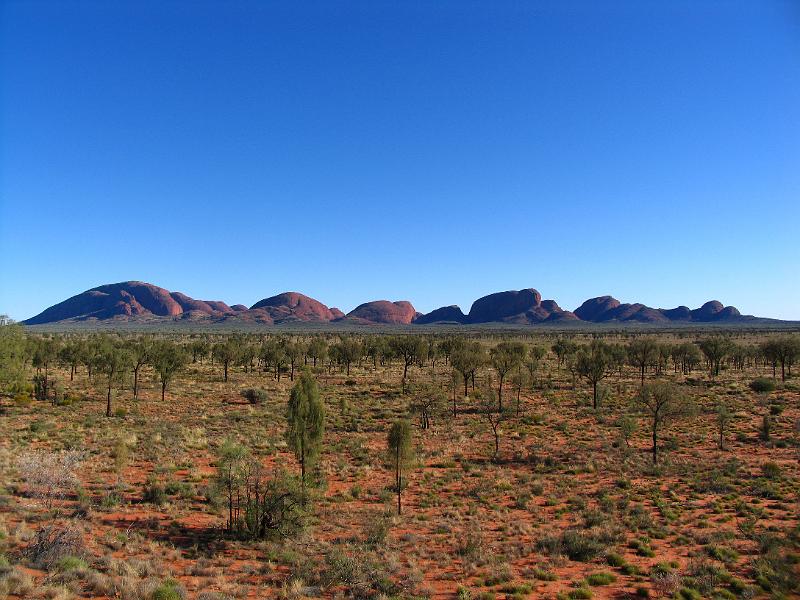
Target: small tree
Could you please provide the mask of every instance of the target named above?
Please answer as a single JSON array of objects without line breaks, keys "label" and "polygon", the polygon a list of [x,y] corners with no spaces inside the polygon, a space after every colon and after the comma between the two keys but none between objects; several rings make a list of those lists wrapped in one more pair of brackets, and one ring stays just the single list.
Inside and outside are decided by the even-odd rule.
[{"label": "small tree", "polygon": [[705,356],[709,367],[709,371],[712,378],[720,374],[722,360],[729,354],[733,347],[733,343],[729,339],[718,336],[715,336],[701,341],[699,345],[700,349]]},{"label": "small tree", "polygon": [[248,452],[243,446],[231,440],[226,440],[218,451],[217,460],[217,472],[215,480],[216,487],[225,494],[228,508],[227,531],[232,532],[239,519],[239,503],[240,489],[244,482],[246,472],[245,468],[248,460]]},{"label": "small tree", "polygon": [[424,385],[415,390],[412,388],[413,397],[412,408],[414,412],[419,414],[420,420],[420,428],[427,431],[431,426],[431,420],[433,415],[439,412],[442,406],[446,401],[446,394],[440,387],[433,385]]},{"label": "small tree", "polygon": [[486,361],[486,355],[482,345],[477,341],[473,341],[464,343],[452,351],[451,362],[453,369],[460,373],[463,378],[464,386],[464,396],[468,396],[468,384],[471,378],[474,387],[475,373]]},{"label": "small tree", "polygon": [[25,378],[25,364],[28,346],[26,342],[26,337],[22,326],[13,322],[6,315],[0,315],[0,391],[14,391],[23,385]]},{"label": "small tree", "polygon": [[593,409],[598,409],[598,384],[611,372],[612,364],[612,358],[608,345],[599,340],[595,340],[587,347],[583,347],[577,352],[575,367],[578,374],[586,379],[592,385],[593,399]]},{"label": "small tree", "polygon": [[286,365],[287,357],[283,342],[280,339],[272,338],[263,343],[259,354],[265,370],[271,365],[274,369],[276,381],[280,381],[280,375],[282,368]]},{"label": "small tree", "polygon": [[100,349],[98,365],[100,371],[106,376],[107,389],[106,417],[112,416],[112,388],[114,384],[121,376],[131,362],[131,357],[125,348],[121,347],[112,340],[105,340]]},{"label": "small tree", "polygon": [[327,351],[327,342],[320,336],[314,336],[308,345],[307,352],[307,356],[312,359],[314,367],[317,367],[317,360],[324,361]]},{"label": "small tree", "polygon": [[304,493],[306,488],[306,467],[311,465],[320,452],[324,431],[325,412],[316,381],[308,370],[304,368],[299,380],[292,388],[287,408],[287,424],[286,437],[287,443],[295,454],[300,463],[302,488]]},{"label": "small tree", "polygon": [[425,355],[427,354],[427,346],[424,340],[418,336],[412,334],[410,335],[401,335],[393,336],[389,341],[390,348],[394,354],[402,359],[403,363],[402,388],[402,392],[405,393],[408,368]]},{"label": "small tree", "polygon": [[130,341],[125,345],[130,356],[130,367],[132,368],[134,377],[133,388],[133,395],[134,399],[138,399],[139,379],[141,368],[150,361],[153,348],[152,343],[149,339],[145,338]]},{"label": "small tree", "polygon": [[41,388],[42,397],[39,399],[46,400],[48,396],[49,384],[49,368],[57,359],[60,345],[57,339],[36,339],[32,357],[32,363],[38,373],[43,370],[43,376]]},{"label": "small tree", "polygon": [[524,371],[518,367],[518,371],[512,374],[511,381],[515,393],[516,401],[516,416],[519,417],[521,413],[521,393],[529,378],[527,371]]},{"label": "small tree", "polygon": [[493,367],[498,376],[498,402],[499,410],[502,411],[503,405],[502,399],[503,385],[506,376],[513,370],[523,363],[527,349],[525,345],[517,342],[502,342],[490,349],[490,360]]},{"label": "small tree", "polygon": [[395,485],[397,493],[397,502],[398,516],[402,511],[401,493],[402,491],[402,475],[404,467],[410,462],[413,456],[411,425],[407,420],[402,419],[393,423],[389,431],[387,439],[387,447],[390,459],[394,468],[395,474]]},{"label": "small tree", "polygon": [[229,367],[237,361],[239,354],[240,346],[237,339],[230,337],[223,342],[215,343],[212,349],[212,355],[223,367],[223,376],[224,382],[228,382]]},{"label": "small tree", "polygon": [[578,347],[574,341],[564,338],[560,338],[552,345],[551,349],[557,358],[559,369],[563,366],[567,358],[576,352]]},{"label": "small tree", "polygon": [[500,409],[495,393],[493,389],[488,388],[479,396],[479,411],[484,417],[489,425],[494,438],[494,451],[492,457],[492,461],[497,461],[499,454],[499,445],[501,432],[500,428],[503,423],[511,418],[511,413],[507,406]]},{"label": "small tree", "polygon": [[305,354],[305,348],[303,344],[299,342],[290,340],[286,340],[284,343],[284,351],[290,366],[290,381],[294,382],[294,375],[296,367]]},{"label": "small tree", "polygon": [[659,354],[658,344],[653,339],[647,338],[639,338],[630,342],[627,349],[628,357],[630,364],[638,369],[640,373],[640,385],[644,386],[645,371],[647,367],[655,363]]},{"label": "small tree", "polygon": [[192,357],[192,363],[202,362],[209,354],[211,346],[207,339],[203,338],[192,341],[189,347]]},{"label": "small tree", "polygon": [[658,463],[658,436],[661,431],[672,423],[690,414],[692,406],[689,397],[674,384],[665,382],[654,382],[643,386],[633,401],[634,407],[649,420],[652,439],[652,453],[653,465]]},{"label": "small tree", "polygon": [[536,384],[536,377],[543,359],[546,353],[546,348],[536,345],[529,347],[527,355],[528,357],[524,365],[527,371],[528,377],[528,382],[532,391]]},{"label": "small tree", "polygon": [[733,415],[728,408],[726,404],[723,402],[717,406],[716,413],[716,419],[719,437],[718,438],[718,446],[720,450],[724,450],[725,446],[725,432],[730,422],[733,418]]},{"label": "small tree", "polygon": [[168,386],[175,376],[185,368],[188,362],[189,358],[181,347],[171,342],[165,340],[157,343],[153,349],[152,360],[152,364],[159,378],[161,386],[161,397],[162,403],[165,399],[165,394]]}]

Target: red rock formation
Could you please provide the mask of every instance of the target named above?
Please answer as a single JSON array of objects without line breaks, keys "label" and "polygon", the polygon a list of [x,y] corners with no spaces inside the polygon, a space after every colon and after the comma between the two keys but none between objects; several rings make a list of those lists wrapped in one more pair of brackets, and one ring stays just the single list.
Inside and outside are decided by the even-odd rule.
[{"label": "red rock formation", "polygon": [[361,304],[347,315],[348,320],[369,323],[394,324],[407,324],[411,323],[416,315],[416,311],[411,303],[407,301],[390,302],[385,300],[379,300]]}]

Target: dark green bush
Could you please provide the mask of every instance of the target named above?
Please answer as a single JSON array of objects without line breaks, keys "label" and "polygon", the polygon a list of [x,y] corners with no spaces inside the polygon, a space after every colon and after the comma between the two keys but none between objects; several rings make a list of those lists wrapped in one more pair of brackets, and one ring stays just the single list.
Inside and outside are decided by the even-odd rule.
[{"label": "dark green bush", "polygon": [[770,392],[776,390],[776,386],[775,382],[771,379],[763,377],[759,377],[751,382],[749,386],[754,391],[759,393]]}]

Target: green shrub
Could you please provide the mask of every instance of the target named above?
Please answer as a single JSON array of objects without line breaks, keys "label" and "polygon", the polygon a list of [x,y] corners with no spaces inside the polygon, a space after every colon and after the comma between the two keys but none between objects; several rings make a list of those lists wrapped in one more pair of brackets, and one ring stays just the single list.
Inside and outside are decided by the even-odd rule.
[{"label": "green shrub", "polygon": [[759,377],[751,382],[749,385],[752,390],[759,393],[770,392],[775,390],[776,386],[775,382],[771,379],[763,377]]},{"label": "green shrub", "polygon": [[167,501],[167,494],[163,485],[159,484],[152,476],[147,479],[143,489],[143,501],[159,506],[164,505]]},{"label": "green shrub", "polygon": [[567,529],[558,537],[549,537],[541,539],[538,543],[539,550],[554,554],[563,553],[572,560],[584,562],[589,562],[606,551],[607,543],[601,536],[589,532],[572,529]]},{"label": "green shrub", "polygon": [[186,597],[186,593],[182,586],[173,580],[167,580],[157,587],[150,595],[150,600],[182,600]]},{"label": "green shrub", "polygon": [[549,571],[539,568],[535,568],[532,572],[533,577],[538,580],[545,581],[556,581],[558,578],[556,574],[551,571]]},{"label": "green shrub", "polygon": [[247,388],[240,391],[240,395],[244,398],[251,404],[262,404],[266,402],[268,398],[268,394],[266,390],[262,388]]},{"label": "green shrub", "polygon": [[74,556],[65,556],[57,562],[57,568],[61,571],[66,572],[71,571],[84,570],[88,568],[87,563],[81,558]]},{"label": "green shrub", "polygon": [[586,582],[591,586],[599,586],[608,585],[615,582],[617,580],[616,576],[612,573],[608,572],[596,572],[598,573],[593,573],[586,577]]},{"label": "green shrub", "polygon": [[615,552],[611,552],[606,555],[606,560],[609,565],[613,567],[623,567],[626,563],[625,559],[619,554]]},{"label": "green shrub", "polygon": [[585,587],[579,587],[567,592],[562,592],[557,595],[558,600],[590,600],[593,596],[593,592],[589,588]]},{"label": "green shrub", "polygon": [[781,470],[780,466],[776,463],[771,461],[767,461],[761,465],[762,474],[769,479],[778,479],[781,474]]},{"label": "green shrub", "polygon": [[675,597],[679,600],[702,600],[703,596],[697,590],[687,587],[683,587],[677,592]]}]

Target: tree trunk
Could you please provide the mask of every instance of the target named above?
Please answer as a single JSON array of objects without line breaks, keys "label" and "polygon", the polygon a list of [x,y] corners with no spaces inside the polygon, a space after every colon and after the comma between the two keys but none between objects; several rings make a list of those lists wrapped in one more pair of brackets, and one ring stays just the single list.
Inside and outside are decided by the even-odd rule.
[{"label": "tree trunk", "polygon": [[652,451],[653,465],[657,464],[658,460],[657,451],[657,429],[654,425],[652,433]]},{"label": "tree trunk", "polygon": [[106,416],[111,417],[112,399],[111,378],[109,378],[109,384],[107,390],[107,397]]},{"label": "tree trunk", "polygon": [[401,486],[402,482],[401,480],[400,457],[400,449],[399,444],[396,450],[396,483],[397,489],[398,511],[398,515],[400,515],[402,507],[401,504]]},{"label": "tree trunk", "polygon": [[504,376],[500,376],[499,378],[498,397],[498,408],[501,414],[503,409],[502,400],[503,382]]},{"label": "tree trunk", "polygon": [[161,397],[162,403],[163,403],[165,399],[166,381],[162,381]]}]

